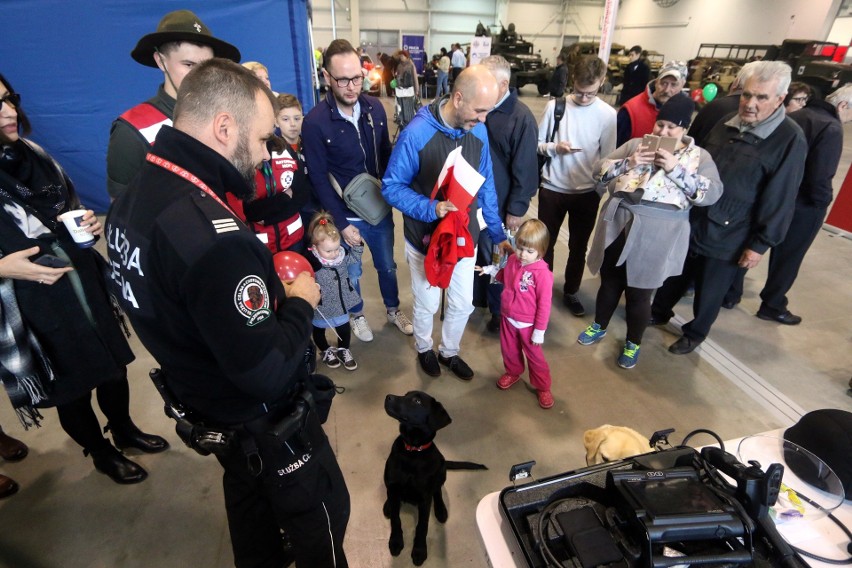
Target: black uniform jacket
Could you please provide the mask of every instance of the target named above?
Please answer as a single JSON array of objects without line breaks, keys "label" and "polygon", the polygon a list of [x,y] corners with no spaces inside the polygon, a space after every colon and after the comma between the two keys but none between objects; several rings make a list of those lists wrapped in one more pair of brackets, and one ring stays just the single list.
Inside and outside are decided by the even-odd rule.
[{"label": "black uniform jacket", "polygon": [[[299,298],[288,299],[273,267],[271,252],[231,212],[192,183],[160,166],[146,162],[126,194],[114,202],[107,219],[108,252],[112,271],[111,283],[142,342],[166,372],[168,383],[181,401],[212,423],[231,424],[247,421],[286,403],[306,374],[303,357],[310,338],[312,309],[309,303]],[[152,151],[198,177],[223,200],[227,190],[245,190],[247,182],[227,159],[187,134],[170,127],[161,128]]]}]

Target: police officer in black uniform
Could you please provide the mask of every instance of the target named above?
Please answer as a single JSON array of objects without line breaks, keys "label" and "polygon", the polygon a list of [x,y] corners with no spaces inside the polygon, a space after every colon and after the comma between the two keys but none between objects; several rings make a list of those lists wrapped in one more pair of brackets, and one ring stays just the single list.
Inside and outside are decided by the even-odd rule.
[{"label": "police officer in black uniform", "polygon": [[286,286],[276,276],[270,252],[225,204],[226,191],[243,198],[253,195],[255,169],[267,158],[266,141],[274,134],[274,96],[250,71],[218,57],[198,64],[185,78],[177,97],[174,127],[164,126],[131,189],[115,201],[107,219],[108,247],[114,290],[144,345],[162,366],[166,385],[200,425],[234,435],[231,444],[216,455],[224,470],[224,494],[236,567],[283,567],[288,561],[282,544],[281,529],[292,539],[297,568],[347,567],[342,545],[350,511],[349,493],[339,467],[314,411],[302,415],[298,429],[289,428],[305,383],[310,382],[304,355],[310,339],[313,310],[320,300],[319,287],[306,272]]}]

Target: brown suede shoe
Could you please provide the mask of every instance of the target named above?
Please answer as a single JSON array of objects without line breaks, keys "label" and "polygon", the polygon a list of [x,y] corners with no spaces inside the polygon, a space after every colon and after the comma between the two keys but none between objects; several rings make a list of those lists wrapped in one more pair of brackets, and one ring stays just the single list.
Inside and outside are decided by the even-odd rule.
[{"label": "brown suede shoe", "polygon": [[28,447],[22,442],[9,436],[0,430],[0,455],[4,460],[12,462],[24,459],[28,453]]},{"label": "brown suede shoe", "polygon": [[18,484],[10,478],[4,475],[0,474],[0,499],[10,496],[17,492],[19,488]]}]

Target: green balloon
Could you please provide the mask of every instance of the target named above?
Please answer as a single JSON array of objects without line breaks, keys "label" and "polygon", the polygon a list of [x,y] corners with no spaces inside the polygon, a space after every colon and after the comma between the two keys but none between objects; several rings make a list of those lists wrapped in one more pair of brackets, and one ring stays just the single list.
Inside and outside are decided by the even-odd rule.
[{"label": "green balloon", "polygon": [[716,84],[712,83],[708,83],[703,89],[703,96],[706,102],[711,102],[716,96],[718,92],[718,88]]},{"label": "green balloon", "polygon": [[397,87],[397,81],[396,79],[392,79],[390,83],[390,85],[392,89],[396,89]]}]

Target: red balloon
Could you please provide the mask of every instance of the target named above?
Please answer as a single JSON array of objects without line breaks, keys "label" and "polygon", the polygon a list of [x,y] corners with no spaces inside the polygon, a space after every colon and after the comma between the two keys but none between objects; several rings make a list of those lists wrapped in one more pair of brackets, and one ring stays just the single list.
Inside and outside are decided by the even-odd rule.
[{"label": "red balloon", "polygon": [[314,277],[314,272],[308,260],[303,256],[297,253],[290,251],[282,251],[273,255],[273,260],[276,272],[282,282],[289,283],[295,280],[298,275],[302,272],[307,272]]},{"label": "red balloon", "polygon": [[705,102],[705,100],[702,89],[697,88],[692,90],[690,95],[693,101],[699,104]]}]

